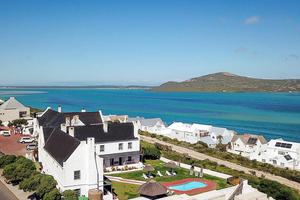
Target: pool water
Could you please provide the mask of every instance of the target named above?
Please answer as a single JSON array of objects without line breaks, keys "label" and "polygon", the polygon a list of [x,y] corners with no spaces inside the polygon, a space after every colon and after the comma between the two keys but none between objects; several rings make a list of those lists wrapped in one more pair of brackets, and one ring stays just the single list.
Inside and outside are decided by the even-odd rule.
[{"label": "pool water", "polygon": [[169,187],[169,189],[181,191],[188,191],[193,189],[202,188],[208,186],[205,183],[192,181],[193,182],[188,182],[183,184],[172,186]]}]

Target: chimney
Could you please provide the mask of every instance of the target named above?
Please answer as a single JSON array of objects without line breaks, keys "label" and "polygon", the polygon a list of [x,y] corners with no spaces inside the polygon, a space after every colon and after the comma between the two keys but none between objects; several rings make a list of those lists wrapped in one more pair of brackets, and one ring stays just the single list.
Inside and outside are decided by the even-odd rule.
[{"label": "chimney", "polygon": [[70,117],[66,117],[65,120],[65,124],[66,126],[70,126],[71,124],[71,118]]},{"label": "chimney", "polygon": [[62,112],[62,108],[59,104],[58,108],[58,112],[61,113]]},{"label": "chimney", "polygon": [[86,109],[84,108],[82,108],[81,112],[86,112]]},{"label": "chimney", "polygon": [[74,127],[69,127],[68,130],[69,135],[73,137],[74,137],[75,130]]},{"label": "chimney", "polygon": [[108,132],[108,122],[103,122],[103,128],[104,132]]}]

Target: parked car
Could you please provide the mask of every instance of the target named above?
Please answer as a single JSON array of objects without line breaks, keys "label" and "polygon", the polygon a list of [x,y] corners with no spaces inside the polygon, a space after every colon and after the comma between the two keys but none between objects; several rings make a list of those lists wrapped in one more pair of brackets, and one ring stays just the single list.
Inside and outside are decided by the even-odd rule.
[{"label": "parked car", "polygon": [[8,137],[11,136],[10,131],[3,131],[2,134],[4,137]]},{"label": "parked car", "polygon": [[27,150],[35,150],[37,147],[37,145],[35,144],[28,144],[26,147]]},{"label": "parked car", "polygon": [[21,143],[31,143],[35,141],[35,139],[30,137],[23,137],[18,141]]}]

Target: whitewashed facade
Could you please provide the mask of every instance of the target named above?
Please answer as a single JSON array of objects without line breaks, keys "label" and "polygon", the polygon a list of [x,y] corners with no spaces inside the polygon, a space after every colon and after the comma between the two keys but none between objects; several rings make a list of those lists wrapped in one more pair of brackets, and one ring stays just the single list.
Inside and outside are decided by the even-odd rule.
[{"label": "whitewashed facade", "polygon": [[112,168],[124,169],[125,167],[131,167],[138,168],[143,166],[140,160],[140,142],[137,132],[132,123],[103,123],[103,118],[101,112],[85,112],[62,113],[47,109],[39,118],[34,120],[34,134],[38,135],[38,152],[39,162],[41,162],[43,167],[43,172],[51,175],[57,180],[59,189],[63,191],[67,189],[71,189],[83,195],[87,196],[88,190],[97,188],[104,192],[106,199],[111,196],[110,191],[106,191],[104,186],[103,177],[104,170],[112,170]]},{"label": "whitewashed facade", "polygon": [[273,139],[268,142],[268,143],[264,145],[262,150],[259,153],[255,152],[249,155],[251,160],[256,160],[264,163],[268,163],[273,165],[277,167],[287,168],[296,170],[300,170],[300,143],[284,141],[283,139]]},{"label": "whitewashed facade", "polygon": [[[158,134],[175,139],[182,141],[188,142],[194,144],[200,141],[205,143],[209,146],[207,147],[213,148],[221,141],[222,144],[228,144],[231,140],[235,133],[234,131],[229,130],[225,128],[214,127],[210,125],[198,124],[191,124],[179,122],[174,122],[164,130],[160,131]],[[219,137],[220,135],[221,139]]]},{"label": "whitewashed facade", "polygon": [[226,151],[236,154],[238,154],[245,157],[250,158],[250,154],[256,153],[259,154],[264,148],[264,146],[267,142],[265,138],[263,136],[259,135],[247,134],[243,134],[245,135],[236,135],[232,138],[230,148]]},{"label": "whitewashed facade", "polygon": [[142,117],[138,117],[134,118],[128,118],[128,121],[133,123],[136,124],[139,130],[144,131],[151,133],[158,133],[166,129],[166,126],[164,122],[159,118],[152,118],[146,119]]},{"label": "whitewashed facade", "polygon": [[18,119],[26,118],[26,119],[30,117],[30,108],[25,106],[15,99],[15,97],[10,97],[9,99],[2,104],[0,106],[0,120],[3,122],[7,122],[12,121]]}]

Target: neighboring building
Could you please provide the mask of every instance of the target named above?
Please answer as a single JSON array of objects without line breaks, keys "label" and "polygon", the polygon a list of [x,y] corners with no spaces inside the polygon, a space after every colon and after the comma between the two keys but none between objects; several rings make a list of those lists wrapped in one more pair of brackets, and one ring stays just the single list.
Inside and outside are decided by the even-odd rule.
[{"label": "neighboring building", "polygon": [[225,128],[214,127],[210,125],[196,124],[190,124],[179,122],[174,122],[168,127],[167,128],[168,130],[161,131],[159,134],[175,139],[182,141],[188,142],[194,144],[200,141],[206,143],[210,148],[214,148],[220,141],[223,144],[228,144],[231,140],[235,133],[234,131],[229,130]]},{"label": "neighboring building", "polygon": [[128,115],[105,115],[107,116],[103,116],[104,122],[118,122],[123,123],[128,122]]},{"label": "neighboring building", "polygon": [[139,128],[139,130],[148,132],[153,133],[157,133],[165,129],[166,129],[165,123],[159,118],[154,118],[146,119],[142,117],[137,117],[135,118],[128,118],[128,121],[131,122],[136,123]]},{"label": "neighboring building", "polygon": [[13,97],[10,97],[7,101],[0,105],[0,120],[3,122],[13,121],[14,120],[24,118],[29,118],[30,116],[30,108],[25,106],[18,101]]},{"label": "neighboring building", "polygon": [[272,139],[267,143],[261,151],[261,152],[257,153],[255,152],[250,155],[250,159],[252,160],[256,160],[264,163],[268,163],[278,167],[288,168],[298,170],[300,170],[300,143],[284,141],[283,139]]},{"label": "neighboring building", "polygon": [[38,136],[38,144],[39,160],[42,164],[44,172],[53,176],[58,182],[58,186],[61,191],[68,189],[75,190],[81,194],[87,196],[88,190],[98,188],[110,196],[110,192],[105,190],[103,171],[112,169],[112,167],[125,168],[125,166],[137,168],[143,166],[140,162],[140,144],[138,135],[132,123],[104,122],[101,112],[76,112],[64,113],[48,109],[35,121],[34,130]]},{"label": "neighboring building", "polygon": [[236,135],[232,138],[230,147],[228,150],[228,152],[239,154],[245,157],[250,158],[250,154],[254,153],[255,152],[259,153],[263,148],[263,144],[264,146],[267,142],[265,138],[261,135],[245,134],[243,135]]}]

